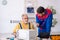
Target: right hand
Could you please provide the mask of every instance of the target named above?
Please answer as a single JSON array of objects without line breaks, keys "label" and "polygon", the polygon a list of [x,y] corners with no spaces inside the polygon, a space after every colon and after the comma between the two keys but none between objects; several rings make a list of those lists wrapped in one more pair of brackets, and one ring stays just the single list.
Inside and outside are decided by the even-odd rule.
[{"label": "right hand", "polygon": [[36,23],[37,28],[39,25],[39,23]]}]

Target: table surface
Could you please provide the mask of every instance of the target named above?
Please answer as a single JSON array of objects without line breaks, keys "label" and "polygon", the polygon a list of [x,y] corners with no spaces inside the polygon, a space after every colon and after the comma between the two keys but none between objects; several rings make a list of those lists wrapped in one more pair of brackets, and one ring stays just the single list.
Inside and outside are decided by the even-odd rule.
[{"label": "table surface", "polygon": [[[11,33],[0,33],[0,40],[8,40],[5,38],[9,38],[13,36],[12,35]],[[51,32],[51,35],[60,35],[60,32]],[[19,40],[16,38],[14,38],[14,40]]]},{"label": "table surface", "polygon": [[[10,33],[3,33],[1,34],[0,32],[0,40],[7,40],[7,38],[11,38],[12,36],[12,34]],[[17,38],[14,38],[14,40],[17,40]]]}]

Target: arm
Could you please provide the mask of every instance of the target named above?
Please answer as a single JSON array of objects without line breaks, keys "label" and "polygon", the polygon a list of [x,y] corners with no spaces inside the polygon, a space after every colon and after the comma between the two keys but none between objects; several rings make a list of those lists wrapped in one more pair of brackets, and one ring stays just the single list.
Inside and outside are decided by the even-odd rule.
[{"label": "arm", "polygon": [[36,23],[39,23],[39,20],[37,16],[36,17]]},{"label": "arm", "polygon": [[50,32],[52,24],[52,20],[53,16],[54,15],[50,14],[46,21],[46,31],[49,32]]},{"label": "arm", "polygon": [[39,20],[37,16],[36,17],[36,22],[37,28],[39,25]]},{"label": "arm", "polygon": [[16,31],[20,29],[20,25],[18,24],[17,24],[13,31],[13,35],[16,36]]}]

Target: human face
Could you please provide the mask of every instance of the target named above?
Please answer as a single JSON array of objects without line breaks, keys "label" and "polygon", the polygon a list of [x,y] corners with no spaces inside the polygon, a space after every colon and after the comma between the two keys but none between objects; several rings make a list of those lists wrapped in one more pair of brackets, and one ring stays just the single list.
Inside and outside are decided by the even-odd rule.
[{"label": "human face", "polygon": [[22,20],[23,20],[24,23],[28,23],[28,16],[23,16]]},{"label": "human face", "polygon": [[38,15],[42,16],[46,13],[43,13],[45,12],[41,13]]}]

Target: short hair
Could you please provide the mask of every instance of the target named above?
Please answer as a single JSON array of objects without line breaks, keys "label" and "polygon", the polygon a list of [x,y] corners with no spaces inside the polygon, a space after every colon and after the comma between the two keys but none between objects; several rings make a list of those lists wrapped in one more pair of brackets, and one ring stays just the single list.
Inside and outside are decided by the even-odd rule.
[{"label": "short hair", "polygon": [[27,16],[28,18],[28,15],[26,14],[22,14],[21,18],[22,17]]},{"label": "short hair", "polygon": [[37,9],[37,13],[41,14],[40,13],[42,14],[45,10],[45,8],[41,6]]}]

